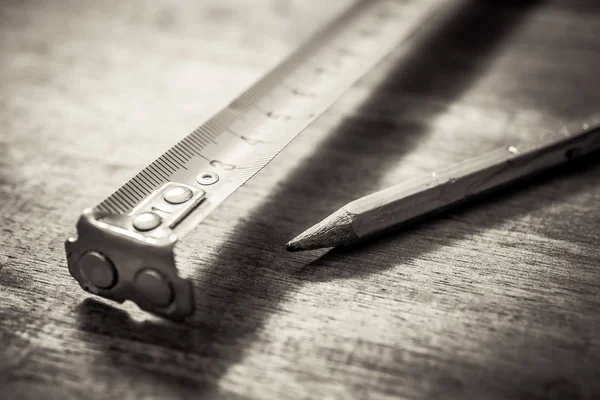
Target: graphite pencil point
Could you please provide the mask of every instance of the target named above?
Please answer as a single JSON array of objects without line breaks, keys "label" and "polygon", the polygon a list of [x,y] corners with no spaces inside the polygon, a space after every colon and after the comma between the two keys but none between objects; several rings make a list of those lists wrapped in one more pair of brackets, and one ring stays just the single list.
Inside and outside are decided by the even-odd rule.
[{"label": "graphite pencil point", "polygon": [[303,250],[298,246],[298,241],[294,239],[290,240],[285,246],[285,248],[287,251],[294,252]]},{"label": "graphite pencil point", "polygon": [[359,239],[351,226],[356,216],[342,208],[332,214],[320,222],[312,226],[290,241],[285,246],[286,250],[293,252],[338,246],[351,243]]}]

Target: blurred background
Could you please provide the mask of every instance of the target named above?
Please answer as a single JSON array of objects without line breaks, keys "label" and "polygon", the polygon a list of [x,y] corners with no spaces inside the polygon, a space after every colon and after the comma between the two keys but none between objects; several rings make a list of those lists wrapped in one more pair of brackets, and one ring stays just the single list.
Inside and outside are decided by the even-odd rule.
[{"label": "blurred background", "polygon": [[[185,324],[173,324],[150,317],[131,304],[119,305],[90,298],[67,273],[63,246],[83,208],[93,206],[225,105],[346,8],[353,1],[243,0],[169,1],[0,1],[0,228],[0,398],[391,398],[596,398],[600,391],[598,369],[600,358],[598,299],[600,168],[593,161],[556,171],[516,190],[356,248],[306,254],[287,254],[282,247],[288,239],[353,199],[514,141],[535,137],[600,111],[600,2],[593,0],[520,1],[467,1],[450,17],[421,31],[409,48],[399,49],[356,84],[267,167],[245,185],[178,247],[178,266],[193,281],[197,311]],[[406,1],[406,8],[419,7],[419,1]]]}]

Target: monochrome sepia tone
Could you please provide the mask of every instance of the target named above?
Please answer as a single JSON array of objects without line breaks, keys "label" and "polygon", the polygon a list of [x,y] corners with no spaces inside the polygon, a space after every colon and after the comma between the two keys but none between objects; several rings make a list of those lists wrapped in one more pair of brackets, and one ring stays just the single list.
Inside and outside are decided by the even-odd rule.
[{"label": "monochrome sepia tone", "polygon": [[430,175],[417,177],[350,202],[320,222],[309,228],[286,244],[286,249],[290,251],[299,251],[341,246],[347,246],[407,225],[429,215],[475,199],[545,171],[594,152],[600,149],[600,115],[564,127],[557,133],[548,135],[533,142],[517,143],[499,148],[468,159],[441,171],[433,171]]},{"label": "monochrome sepia tone", "polygon": [[[16,1],[0,1],[0,229],[0,399],[180,399],[594,399],[600,397],[600,173],[597,124],[600,113],[600,3],[595,0],[514,1],[444,0],[318,1],[280,0]],[[310,246],[290,240],[325,218],[322,232],[345,225],[341,242],[326,240]],[[356,229],[350,205],[358,203],[378,217]]]}]

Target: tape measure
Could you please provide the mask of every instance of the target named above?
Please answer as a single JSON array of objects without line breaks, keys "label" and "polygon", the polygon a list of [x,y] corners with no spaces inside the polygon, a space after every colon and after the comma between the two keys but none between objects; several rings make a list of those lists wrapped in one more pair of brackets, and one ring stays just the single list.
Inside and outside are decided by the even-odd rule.
[{"label": "tape measure", "polygon": [[179,319],[192,313],[194,309],[191,282],[178,276],[173,250],[176,241],[195,227],[229,196],[262,168],[295,137],[329,107],[354,83],[419,28],[450,7],[451,0],[387,1],[367,1],[356,4],[225,108],[145,168],[96,207],[84,211],[77,224],[77,236],[66,240],[67,260],[70,272],[85,291],[120,302],[131,300],[143,309],[168,318]]}]

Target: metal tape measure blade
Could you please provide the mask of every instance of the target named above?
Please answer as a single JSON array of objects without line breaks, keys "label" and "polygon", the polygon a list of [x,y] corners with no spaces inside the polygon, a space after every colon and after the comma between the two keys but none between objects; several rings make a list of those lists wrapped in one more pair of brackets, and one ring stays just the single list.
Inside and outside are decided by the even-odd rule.
[{"label": "metal tape measure blade", "polygon": [[[70,271],[84,289],[96,294],[117,300],[130,299],[145,309],[168,317],[179,317],[193,311],[189,291],[179,282],[172,256],[165,256],[159,267],[138,263],[136,252],[157,247],[172,253],[172,248],[160,243],[176,240],[191,230],[228,197],[269,162],[306,127],[325,111],[348,89],[431,17],[457,4],[450,0],[393,1],[383,0],[357,3],[239,97],[145,168],[92,210],[83,214],[80,224],[85,229],[78,234],[93,237],[100,241],[92,245],[86,237],[67,240],[67,249]],[[96,287],[80,272],[86,268],[81,264],[90,258],[98,265],[112,265],[117,284],[107,288]],[[190,191],[195,200],[172,204],[165,195],[169,189],[181,195]],[[144,245],[134,246],[129,254],[114,243],[125,243],[131,240],[141,241]],[[166,299],[160,303],[144,297],[140,292],[159,294]],[[153,290],[140,291],[135,282],[142,282]],[[96,253],[85,257],[91,246]],[[135,278],[144,273],[143,278]]]}]

